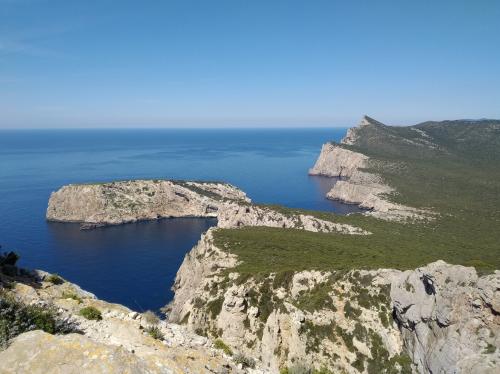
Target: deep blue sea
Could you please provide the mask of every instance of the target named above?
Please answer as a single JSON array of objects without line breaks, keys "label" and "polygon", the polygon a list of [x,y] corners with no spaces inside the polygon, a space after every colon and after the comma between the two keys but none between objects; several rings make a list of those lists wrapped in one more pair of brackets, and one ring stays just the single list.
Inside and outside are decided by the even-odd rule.
[{"label": "deep blue sea", "polygon": [[106,181],[143,178],[165,178],[227,181],[243,189],[254,202],[280,204],[285,206],[347,213],[358,208],[326,200],[324,196],[334,182],[329,178],[311,177],[306,174],[318,155],[322,144],[330,140],[339,140],[347,130],[338,129],[301,129],[173,130],[0,130],[0,243],[4,250],[14,250],[21,255],[21,266],[40,269],[57,273],[108,301],[122,303],[137,311],[155,310],[169,302],[173,296],[170,288],[184,256],[200,238],[201,233],[216,224],[216,220],[186,218],[137,223],[80,232],[78,224],[49,223],[44,219],[47,203],[51,192],[68,183]]}]

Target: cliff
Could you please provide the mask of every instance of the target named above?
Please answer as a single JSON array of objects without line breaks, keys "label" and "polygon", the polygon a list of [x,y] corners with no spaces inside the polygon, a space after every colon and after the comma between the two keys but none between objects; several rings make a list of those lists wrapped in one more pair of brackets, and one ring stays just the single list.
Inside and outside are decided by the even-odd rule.
[{"label": "cliff", "polygon": [[292,271],[271,274],[264,276],[239,273],[237,267],[239,261],[229,248],[218,248],[213,235],[217,229],[210,229],[186,257],[178,272],[174,287],[175,297],[170,307],[169,320],[186,326],[191,330],[224,341],[227,345],[261,361],[263,366],[274,373],[284,368],[311,368],[350,373],[415,372],[424,373],[434,372],[493,373],[497,369],[500,356],[500,294],[499,290],[500,272],[480,277],[473,268],[447,264],[440,261],[412,270]]},{"label": "cliff", "polygon": [[[182,326],[162,321],[147,314],[136,313],[121,305],[109,303],[98,299],[92,294],[83,290],[76,285],[42,271],[29,271],[23,270],[16,275],[8,276],[0,272],[0,300],[12,300],[0,312],[0,323],[6,318],[16,317],[18,322],[11,322],[16,326],[3,326],[0,330],[0,373],[100,373],[104,374],[117,373],[156,373],[160,374],[185,373],[242,373],[247,372],[232,359],[214,346],[208,339],[195,334]],[[33,318],[38,318],[38,324],[46,330],[52,330],[50,315],[57,315],[60,324],[67,326],[67,333],[53,334],[22,324],[28,313],[40,313]],[[2,345],[5,331],[17,329],[32,330],[22,333],[13,339],[4,351]],[[100,318],[88,319],[82,315],[81,311],[91,306],[100,313]],[[14,302],[25,306],[17,310],[11,306]],[[261,373],[259,369],[252,373]]]},{"label": "cliff", "polygon": [[46,217],[49,221],[70,222],[80,222],[85,229],[108,225],[114,225],[145,220],[153,220],[168,217],[217,217],[219,227],[232,228],[247,226],[262,226],[288,228],[298,228],[314,232],[335,232],[347,234],[369,234],[369,232],[351,225],[324,220],[302,213],[291,213],[290,210],[252,204],[244,192],[229,184],[224,183],[156,180],[134,180],[96,184],[82,184],[65,186],[50,195]]},{"label": "cliff", "polygon": [[49,200],[46,218],[51,221],[74,222],[84,223],[86,227],[105,225],[113,225],[144,220],[151,220],[169,217],[216,217],[220,206],[226,201],[233,201],[250,202],[244,192],[226,183],[192,182],[161,180],[133,180],[96,184],[74,184],[63,187],[57,191],[52,193]]},{"label": "cliff", "polygon": [[365,116],[357,127],[349,129],[341,144],[327,143],[323,145],[319,156],[314,166],[309,171],[309,175],[320,175],[330,177],[336,177],[341,178],[325,196],[330,199],[358,205],[369,210],[367,214],[388,220],[398,220],[430,218],[430,212],[422,209],[418,209],[401,204],[394,203],[389,198],[397,192],[394,188],[388,185],[381,176],[373,172],[374,166],[381,164],[362,153],[348,149],[346,146],[351,146],[358,143],[361,135],[359,129],[365,129],[369,127],[377,127],[386,126],[379,122]]}]

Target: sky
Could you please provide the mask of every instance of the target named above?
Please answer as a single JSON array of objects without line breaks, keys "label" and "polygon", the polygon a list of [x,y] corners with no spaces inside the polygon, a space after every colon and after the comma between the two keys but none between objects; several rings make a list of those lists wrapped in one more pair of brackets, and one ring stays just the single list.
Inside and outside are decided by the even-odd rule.
[{"label": "sky", "polygon": [[500,118],[500,1],[492,0],[365,0],[166,0],[162,1],[92,0],[0,0],[0,128],[213,127],[298,127],[351,126],[366,114],[388,124],[400,125],[429,120],[468,118]]}]

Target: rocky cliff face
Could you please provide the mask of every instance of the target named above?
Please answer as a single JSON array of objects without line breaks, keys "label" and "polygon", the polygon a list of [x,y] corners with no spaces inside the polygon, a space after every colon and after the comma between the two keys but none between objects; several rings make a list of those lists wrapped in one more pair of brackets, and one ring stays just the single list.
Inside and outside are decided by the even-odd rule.
[{"label": "rocky cliff face", "polygon": [[449,265],[440,261],[412,271],[382,270],[371,271],[329,272],[308,271],[273,274],[263,277],[240,274],[234,270],[238,260],[231,252],[215,247],[212,228],[185,259],[177,275],[174,287],[175,295],[169,316],[170,321],[181,323],[198,333],[223,340],[226,344],[246,355],[260,359],[264,368],[272,372],[289,367],[325,368],[333,372],[362,373],[380,373],[392,370],[403,372],[437,373],[474,372],[474,367],[482,369],[476,372],[492,373],[498,369],[500,350],[499,290],[500,273],[479,277],[473,268]]},{"label": "rocky cliff face", "polygon": [[96,184],[67,185],[50,195],[46,218],[51,221],[78,222],[84,223],[88,227],[103,225],[111,225],[144,220],[150,220],[167,217],[216,217],[221,204],[225,201],[235,201],[250,202],[244,192],[231,185],[223,183],[193,182],[182,182],[163,180],[134,180]]},{"label": "rocky cliff face", "polygon": [[496,373],[500,368],[500,270],[492,274],[479,277],[474,269],[462,266],[450,265],[442,261],[438,261],[425,267],[401,273],[392,284],[391,295],[395,318],[400,328],[404,342],[419,373]]},{"label": "rocky cliff face", "polygon": [[348,224],[343,224],[324,220],[305,214],[299,213],[295,213],[285,210],[279,211],[278,206],[277,208],[248,204],[234,203],[230,202],[223,205],[218,212],[218,227],[225,228],[236,228],[246,226],[261,226],[281,228],[292,228],[315,232],[331,232],[355,235],[369,235],[369,232]]},{"label": "rocky cliff face", "polygon": [[[429,212],[395,203],[388,200],[389,195],[396,193],[394,189],[385,183],[380,176],[366,170],[374,167],[372,159],[361,153],[352,151],[344,147],[344,145],[354,145],[359,138],[357,128],[351,128],[340,144],[327,143],[322,146],[321,152],[314,166],[309,171],[309,175],[318,175],[341,178],[327,194],[327,199],[338,200],[348,203],[357,204],[364,208],[369,209],[368,213],[382,219],[393,220],[400,220],[424,218],[429,216]],[[358,128],[369,126],[385,126],[370,118],[365,116],[359,124]]]},{"label": "rocky cliff face", "polygon": [[91,228],[107,225],[113,225],[144,220],[151,220],[167,217],[218,217],[218,227],[233,228],[245,226],[262,226],[288,228],[297,228],[315,232],[332,232],[367,235],[369,232],[350,225],[327,221],[304,214],[293,214],[265,206],[252,205],[244,192],[229,184],[201,182],[149,180],[136,180],[101,184],[79,185],[68,185],[53,193],[50,198],[46,216],[49,221],[82,222],[82,228]]}]

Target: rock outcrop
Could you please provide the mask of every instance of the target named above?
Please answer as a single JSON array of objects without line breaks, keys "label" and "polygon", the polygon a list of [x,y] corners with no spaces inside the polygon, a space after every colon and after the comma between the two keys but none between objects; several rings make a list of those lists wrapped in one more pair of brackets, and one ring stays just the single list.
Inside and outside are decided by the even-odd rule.
[{"label": "rock outcrop", "polygon": [[309,174],[341,178],[327,194],[327,198],[353,204],[357,204],[361,207],[368,209],[368,214],[387,220],[399,220],[427,218],[429,213],[422,210],[394,203],[389,200],[389,196],[397,192],[375,173],[367,170],[373,170],[374,162],[364,154],[347,149],[345,145],[355,145],[359,138],[357,129],[369,126],[385,126],[379,122],[365,116],[360,123],[357,128],[350,128],[340,144],[327,143],[323,145],[321,152],[314,166],[309,170]]},{"label": "rock outcrop", "polygon": [[456,265],[449,265],[441,260],[424,267],[401,273],[392,283],[391,296],[395,318],[400,327],[405,344],[419,373],[497,373],[500,369],[500,271],[480,277],[476,273],[475,269]]},{"label": "rock outcrop", "polygon": [[[50,282],[50,274],[37,270],[29,275],[10,277],[0,274],[0,290],[28,305],[37,305],[56,310],[61,319],[76,326],[81,334],[53,335],[38,330],[26,332],[14,338],[8,348],[0,352],[0,373],[41,373],[141,373],[241,373],[245,372],[262,373],[262,370],[238,368],[236,363],[221,351],[214,348],[212,342],[205,337],[199,336],[182,326],[159,320],[151,320],[148,316],[133,311],[121,305],[108,303],[81,289],[77,285],[62,280],[56,284]],[[101,312],[102,320],[88,320],[79,314],[84,307],[93,307]],[[158,332],[156,338],[150,335],[147,330],[153,326]],[[1,288],[7,284],[11,284],[6,291]]]},{"label": "rock outcrop", "polygon": [[291,210],[270,207],[258,205],[235,203],[227,203],[218,211],[218,227],[225,228],[234,228],[246,226],[261,226],[281,228],[291,228],[304,230],[314,232],[331,232],[355,235],[369,235],[370,232],[348,224],[343,224],[317,218],[313,216]]},{"label": "rock outcrop", "polygon": [[289,210],[251,204],[249,199],[244,192],[233,186],[225,183],[157,180],[134,180],[99,184],[76,184],[65,186],[50,195],[46,218],[51,221],[68,222],[80,222],[83,229],[170,217],[217,217],[219,227],[234,228],[245,226],[262,226],[301,229],[316,232],[331,232],[366,235],[370,233],[354,226],[320,219],[303,213],[293,213]]},{"label": "rock outcrop", "polygon": [[213,228],[205,234],[197,245],[186,257],[178,272],[174,287],[175,297],[170,306],[169,321],[183,324],[193,331],[222,340],[234,349],[261,360],[263,367],[273,372],[299,365],[309,368],[326,368],[333,372],[384,372],[389,369],[404,372],[415,371],[421,373],[492,373],[499,368],[500,340],[500,323],[498,309],[500,302],[500,272],[480,277],[473,268],[451,265],[439,261],[413,271],[384,270],[339,272],[333,271],[306,271],[271,274],[267,277],[241,275],[235,269],[239,260],[230,252],[214,245]]},{"label": "rock outcrop", "polygon": [[134,180],[95,184],[74,184],[65,186],[50,195],[46,217],[49,221],[78,222],[85,224],[84,228],[90,228],[94,226],[113,225],[144,220],[151,220],[169,217],[216,217],[220,206],[226,201],[236,201],[249,202],[246,194],[234,186],[224,183],[171,181],[167,180]]}]

